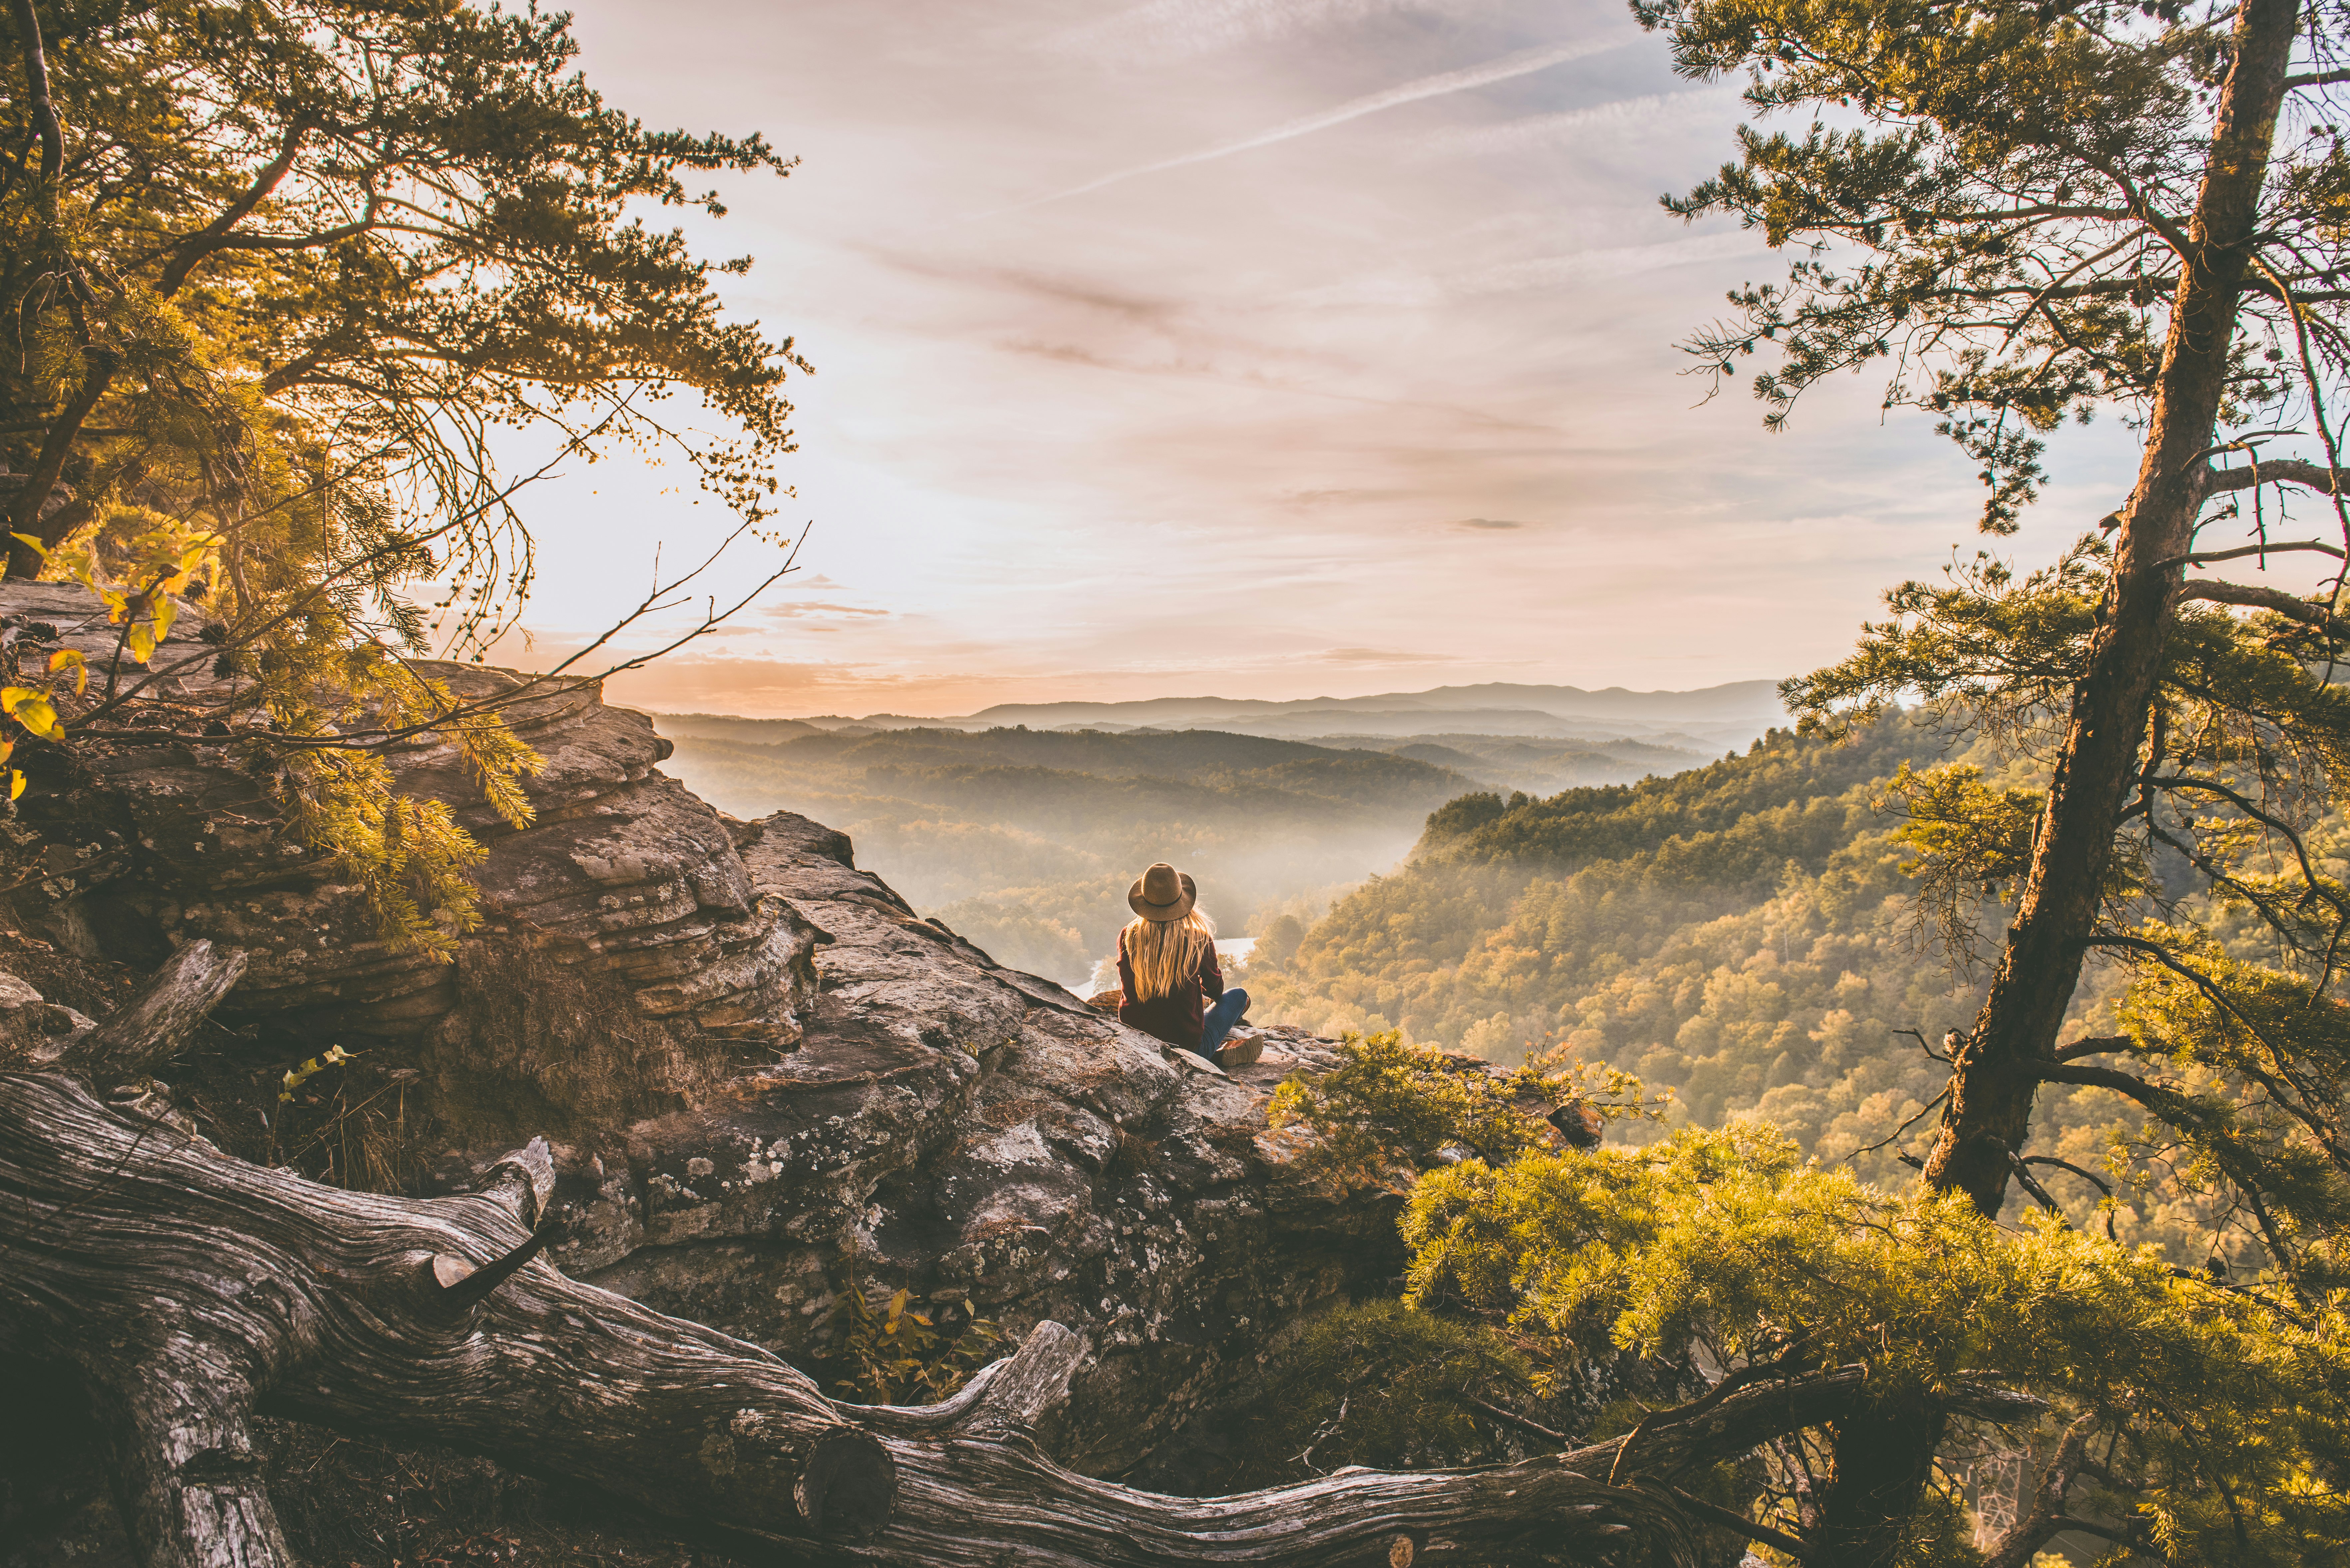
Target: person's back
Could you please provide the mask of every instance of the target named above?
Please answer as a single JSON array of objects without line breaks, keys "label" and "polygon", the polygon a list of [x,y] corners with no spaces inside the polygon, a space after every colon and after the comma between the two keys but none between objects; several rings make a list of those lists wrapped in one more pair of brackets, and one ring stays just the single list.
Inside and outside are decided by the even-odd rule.
[{"label": "person's back", "polygon": [[1129,890],[1129,904],[1138,916],[1119,935],[1118,965],[1122,994],[1118,1012],[1121,1021],[1177,1048],[1197,1052],[1232,1066],[1254,1061],[1263,1048],[1251,1037],[1225,1043],[1248,1004],[1245,991],[1225,987],[1215,950],[1213,924],[1197,908],[1194,880],[1164,862],[1151,866]]}]

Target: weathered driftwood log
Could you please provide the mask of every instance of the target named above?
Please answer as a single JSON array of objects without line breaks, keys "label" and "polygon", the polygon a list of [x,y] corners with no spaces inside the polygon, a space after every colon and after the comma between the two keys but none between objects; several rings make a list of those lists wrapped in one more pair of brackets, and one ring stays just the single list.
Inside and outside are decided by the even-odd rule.
[{"label": "weathered driftwood log", "polygon": [[1190,1499],[1147,1493],[1071,1474],[1050,1462],[1023,1434],[1010,1432],[927,1442],[890,1440],[899,1477],[898,1508],[890,1526],[868,1544],[827,1554],[853,1562],[972,1568],[1011,1563],[1036,1568],[1160,1568],[1198,1563],[1276,1564],[1288,1568],[1408,1568],[1411,1564],[1607,1564],[1621,1568],[1689,1568],[1697,1562],[1700,1529],[1668,1490],[1643,1486],[1610,1487],[1586,1473],[1607,1454],[1556,1456],[1509,1466],[1410,1472],[1353,1470],[1300,1485],[1219,1498]]},{"label": "weathered driftwood log", "polygon": [[75,1039],[54,1062],[58,1069],[119,1080],[153,1072],[179,1052],[245,971],[249,956],[241,950],[219,948],[200,938],[181,946],[134,998],[101,1023]]},{"label": "weathered driftwood log", "polygon": [[256,1407],[352,1431],[432,1440],[493,1457],[520,1470],[586,1481],[671,1518],[711,1520],[768,1537],[852,1540],[875,1532],[890,1517],[894,1466],[881,1441],[839,1417],[806,1376],[751,1346],[568,1280],[542,1262],[515,1201],[535,1185],[525,1178],[492,1195],[421,1201],[335,1189],[228,1158],[171,1126],[118,1114],[62,1076],[8,1075],[0,1086],[0,1355],[70,1366],[88,1389],[109,1432],[110,1468],[127,1528],[151,1568],[277,1568],[293,1563],[264,1491],[246,1423]]},{"label": "weathered driftwood log", "polygon": [[293,1562],[276,1524],[246,1428],[255,1411],[478,1452],[524,1472],[587,1482],[679,1523],[679,1534],[788,1542],[788,1562],[1134,1565],[1211,1562],[1317,1565],[1535,1562],[1678,1565],[1695,1563],[1696,1529],[1667,1489],[1605,1484],[1606,1450],[1474,1470],[1345,1473],[1301,1486],[1205,1501],[1152,1495],[1068,1473],[1037,1450],[1026,1429],[1064,1397],[1084,1342],[1054,1324],[946,1405],[912,1410],[833,1405],[801,1374],[756,1348],[571,1280],[536,1258],[529,1225],[544,1195],[545,1146],[520,1151],[474,1196],[423,1201],[344,1191],[227,1158],[180,1129],[109,1108],[61,1075],[0,1075],[0,1355],[69,1366],[88,1389],[110,1435],[112,1472],[126,1524],[151,1568],[279,1568]]}]

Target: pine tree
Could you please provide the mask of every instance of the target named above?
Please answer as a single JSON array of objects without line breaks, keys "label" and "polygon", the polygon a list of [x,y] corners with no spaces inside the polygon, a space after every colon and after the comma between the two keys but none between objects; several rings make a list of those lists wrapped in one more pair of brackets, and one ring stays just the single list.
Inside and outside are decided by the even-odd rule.
[{"label": "pine tree", "polygon": [[[1950,1103],[1926,1178],[1995,1215],[2017,1170],[2040,1084],[2083,1081],[2085,1048],[2056,1039],[2088,953],[2102,949],[2173,970],[2195,968],[2178,944],[2124,929],[2154,846],[2179,855],[2262,912],[2316,995],[2334,981],[2348,904],[2300,851],[2296,825],[2325,807],[2350,715],[2328,679],[2342,645],[2338,574],[2315,598],[2186,577],[2188,568],[2242,555],[2350,548],[2330,402],[2350,368],[2340,214],[2350,172],[2335,128],[2319,123],[2349,13],[2270,0],[2210,8],[1698,2],[1635,6],[1643,22],[1669,32],[1679,69],[1700,77],[1743,69],[1757,109],[1828,113],[1801,135],[1742,132],[1741,158],[1671,206],[1690,216],[1724,211],[1805,252],[1783,284],[1739,290],[1734,314],[1688,345],[1716,379],[1766,345],[1779,363],[1755,379],[1774,425],[1821,376],[1887,358],[1887,405],[1924,406],[1983,467],[1986,530],[2007,533],[2040,483],[2043,432],[2116,405],[2147,432],[2138,483],[2096,536],[2022,581],[1986,555],[1941,589],[1906,584],[1853,659],[1789,685],[1790,701],[1818,723],[1915,693],[1952,722],[2044,754],[2050,784],[2038,800],[1992,810],[1942,776],[1912,799],[1949,880],[2013,888],[2013,909],[1981,1018],[1959,1042]],[[2275,486],[2326,493],[2345,545],[2259,537],[2242,551],[2199,548],[2197,530]],[[2339,1052],[2278,1069],[2292,1101],[2324,1096]],[[2323,462],[2271,455],[2267,445],[2296,422],[2322,450]],[[2286,888],[2250,867],[2281,839]],[[2254,606],[2251,621],[2206,606]]]},{"label": "pine tree", "polygon": [[[2340,1470],[2350,1446],[2350,1278],[2341,1243],[2350,1211],[2349,894],[2329,840],[2350,744],[2343,565],[2350,562],[2350,491],[2336,413],[2350,399],[2350,171],[2326,94],[2349,79],[2350,8],[2283,0],[2198,6],[1931,0],[1633,0],[1693,78],[1742,73],[1752,109],[1797,118],[1794,130],[1742,130],[1737,158],[1669,207],[1691,218],[1727,213],[1796,254],[1784,282],[1746,286],[1685,348],[1717,390],[1760,357],[1752,386],[1775,430],[1820,378],[1884,361],[1887,406],[1922,409],[1981,466],[1985,531],[2008,535],[2040,490],[2046,438],[2064,420],[2120,414],[2145,435],[2137,485],[2059,560],[2022,572],[1986,550],[1936,584],[1903,584],[1850,658],[1785,687],[1808,729],[1850,733],[1897,702],[2018,764],[1996,780],[1970,766],[1903,771],[1891,791],[1916,890],[1957,960],[1989,961],[1989,994],[1972,1026],[1950,1033],[1941,1120],[1914,1189],[1889,1193],[1812,1166],[1759,1128],[1690,1129],[1640,1151],[1531,1152],[1428,1165],[1407,1213],[1414,1299],[1572,1366],[1625,1349],[1718,1367],[1711,1393],[1688,1405],[1622,1411],[1615,1479],[1688,1487],[1685,1501],[1768,1548],[1839,1568],[1980,1562],[1958,1505],[1970,1462],[2005,1446],[2034,1459],[2021,1506],[1987,1560],[2017,1568],[2067,1530],[2100,1536],[2126,1562],[2320,1563],[2350,1550]],[[2209,1268],[2124,1249],[2051,1198],[2039,1175],[2059,1168],[2107,1186],[2163,1167],[2208,1197]],[[2124,1113],[2103,1177],[2030,1143],[2043,1086],[2108,1092]],[[2092,954],[2131,967],[2117,1035],[2061,1038]],[[2275,556],[2334,564],[2314,595],[2189,576],[2223,561]],[[1452,1069],[1390,1043],[1351,1047],[1388,1100]],[[1338,1146],[1359,1120],[1343,1073],[1290,1103]],[[1682,1448],[1769,1407],[1696,1465]],[[2324,526],[2271,534],[2314,494]],[[2248,544],[2200,542],[2222,518],[2249,523]],[[1981,1377],[2038,1407],[1991,1410]],[[2000,1223],[2014,1187],[2033,1199],[2019,1228]],[[1439,1121],[1456,1095],[1416,1094]]]}]

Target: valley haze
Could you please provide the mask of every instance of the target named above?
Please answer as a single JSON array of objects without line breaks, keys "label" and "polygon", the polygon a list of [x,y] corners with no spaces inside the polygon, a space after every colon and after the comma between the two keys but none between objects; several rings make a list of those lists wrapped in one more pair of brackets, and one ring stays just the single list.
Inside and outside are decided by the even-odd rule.
[{"label": "valley haze", "polygon": [[1501,683],[1286,701],[1210,697],[995,704],[966,715],[760,718],[715,713],[656,713],[656,725],[678,748],[667,769],[720,808],[746,818],[788,809],[844,828],[860,857],[916,905],[1002,960],[1078,989],[1098,982],[1128,912],[1123,897],[1130,878],[1152,860],[1170,859],[1198,877],[1205,908],[1227,938],[1253,937],[1286,918],[1305,928],[1365,879],[1392,871],[1413,851],[1430,811],[1469,794],[1549,796],[1565,789],[1673,774],[1747,746],[1787,719],[1773,681],[1749,680],[1687,692]]}]

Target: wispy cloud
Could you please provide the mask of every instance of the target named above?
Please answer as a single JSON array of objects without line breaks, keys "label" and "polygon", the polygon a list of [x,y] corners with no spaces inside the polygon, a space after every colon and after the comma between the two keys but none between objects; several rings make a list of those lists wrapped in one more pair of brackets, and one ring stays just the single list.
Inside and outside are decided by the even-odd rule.
[{"label": "wispy cloud", "polygon": [[1457,656],[1400,649],[1355,647],[1326,649],[1319,657],[1326,662],[1354,665],[1421,664],[1457,662]]},{"label": "wispy cloud", "polygon": [[1486,156],[1546,149],[1612,130],[1640,128],[1656,120],[1717,111],[1740,97],[1743,89],[1734,86],[1713,86],[1684,91],[1643,95],[1559,112],[1520,117],[1491,125],[1456,128],[1440,131],[1427,138],[1417,150],[1422,156]]},{"label": "wispy cloud", "polygon": [[1481,88],[1617,48],[1636,40],[1634,35],[1613,35],[1605,37],[1522,50],[1477,66],[1421,78],[1379,92],[1351,99],[1315,114],[1295,119],[1242,139],[1127,169],[1001,211],[1017,212],[1094,192],[1134,178],[1220,159],[1305,136],[1373,114],[1445,95]]},{"label": "wispy cloud", "polygon": [[841,616],[887,618],[896,613],[888,609],[816,600],[802,600],[763,607],[757,613],[764,618],[788,620],[804,618],[812,616]]},{"label": "wispy cloud", "polygon": [[1274,499],[1286,505],[1301,508],[1318,507],[1334,504],[1386,502],[1410,493],[1401,489],[1389,488],[1326,488],[1290,490],[1280,493]]},{"label": "wispy cloud", "polygon": [[1742,229],[1638,245],[1593,249],[1496,265],[1446,280],[1456,297],[1545,288],[1594,279],[1646,275],[1655,270],[1762,251],[1762,237]]},{"label": "wispy cloud", "polygon": [[1488,0],[1149,0],[1058,34],[1053,42],[1063,50],[1121,65],[1148,65],[1196,57],[1317,27],[1343,25],[1396,12],[1471,13],[1486,7]]},{"label": "wispy cloud", "polygon": [[1497,531],[1523,529],[1530,524],[1518,521],[1474,517],[1460,520],[1454,526],[1467,529]]},{"label": "wispy cloud", "polygon": [[1485,296],[1532,291],[1554,291],[1567,286],[1604,279],[1643,276],[1663,269],[1762,251],[1762,239],[1748,231],[1733,230],[1627,246],[1596,247],[1455,271],[1397,270],[1368,274],[1295,293],[1283,301],[1289,308],[1388,311],[1438,308],[1451,303]]}]

